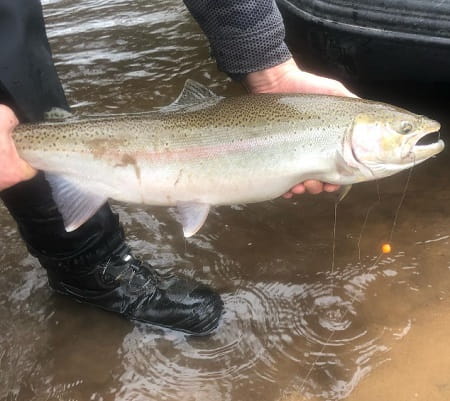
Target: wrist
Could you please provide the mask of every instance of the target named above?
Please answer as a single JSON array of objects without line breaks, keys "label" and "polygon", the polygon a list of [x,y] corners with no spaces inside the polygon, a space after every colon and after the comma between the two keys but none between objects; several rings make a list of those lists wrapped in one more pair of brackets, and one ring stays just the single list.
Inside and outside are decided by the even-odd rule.
[{"label": "wrist", "polygon": [[292,57],[288,60],[275,66],[259,71],[252,72],[246,75],[242,82],[246,89],[251,93],[265,93],[278,91],[282,84],[290,74],[299,72],[299,69]]}]

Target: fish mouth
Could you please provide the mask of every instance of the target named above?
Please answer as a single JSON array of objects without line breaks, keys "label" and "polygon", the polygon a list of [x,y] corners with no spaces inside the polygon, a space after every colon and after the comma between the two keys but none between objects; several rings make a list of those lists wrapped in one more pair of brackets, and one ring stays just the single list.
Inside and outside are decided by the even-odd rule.
[{"label": "fish mouth", "polygon": [[430,120],[427,128],[420,133],[417,133],[410,136],[407,141],[407,151],[404,157],[410,159],[414,159],[414,161],[419,162],[427,159],[441,152],[445,146],[444,142],[439,138],[440,122]]}]

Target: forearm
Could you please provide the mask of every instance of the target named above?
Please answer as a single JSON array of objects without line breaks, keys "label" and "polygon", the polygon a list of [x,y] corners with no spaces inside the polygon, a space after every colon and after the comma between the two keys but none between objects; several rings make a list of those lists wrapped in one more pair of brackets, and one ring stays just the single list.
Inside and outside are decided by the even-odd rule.
[{"label": "forearm", "polygon": [[225,72],[235,79],[241,79],[251,72],[260,71],[277,65],[289,60],[292,56],[284,42],[285,32],[283,21],[274,0],[183,0],[205,33],[208,38],[219,69]]}]

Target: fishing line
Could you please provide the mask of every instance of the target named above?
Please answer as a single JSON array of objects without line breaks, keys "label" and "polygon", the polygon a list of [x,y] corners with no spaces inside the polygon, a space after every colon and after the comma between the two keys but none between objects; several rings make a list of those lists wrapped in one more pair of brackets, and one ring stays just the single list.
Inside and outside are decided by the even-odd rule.
[{"label": "fishing line", "polygon": [[[413,167],[415,166],[415,159],[413,165],[410,169],[404,186],[400,200],[397,206],[393,221],[388,238],[388,242],[391,242],[397,223],[400,209],[403,204],[406,197],[407,189],[411,180]],[[332,330],[330,334],[321,348],[301,384],[299,392],[303,393],[306,383],[316,366],[325,349],[329,344],[336,332],[336,330]],[[358,243],[359,248],[361,237],[369,215],[371,211],[381,200],[378,181],[377,186],[378,201],[368,208]],[[334,270],[335,258],[335,244],[336,224],[337,220],[336,218],[338,202],[335,202],[335,218],[333,232],[333,244],[332,267]],[[350,305],[342,315],[341,322],[344,320],[357,298],[350,295]],[[380,252],[375,260],[369,268],[372,268],[380,261],[384,254]],[[360,247],[359,249],[359,260],[360,258]],[[332,274],[332,279],[334,282],[334,278]],[[334,288],[332,284],[332,292]]]},{"label": "fishing line", "polygon": [[[332,251],[331,275],[333,281],[335,262],[335,257],[336,241],[336,237],[337,217],[337,211],[338,205],[340,202],[339,200],[334,203],[334,219],[333,232]],[[332,281],[332,289],[333,291],[334,284]]]},{"label": "fishing line", "polygon": [[[303,393],[306,382],[315,368],[326,347],[329,345],[337,330],[332,330],[330,334],[322,346],[316,358],[313,362],[304,379],[302,382],[299,392]],[[351,300],[349,308],[345,311],[342,317],[341,321],[343,321],[348,313],[351,307],[357,298],[350,295]],[[382,251],[377,257],[371,267],[375,266],[383,256]]]},{"label": "fishing line", "polygon": [[367,210],[360,233],[358,239],[357,243],[358,253],[358,261],[360,265],[362,264],[361,259],[361,244],[363,233],[365,229],[369,216],[373,209],[381,203],[381,197],[380,192],[379,183],[380,182],[376,181],[376,188],[377,192],[378,200],[371,205]]},{"label": "fishing line", "polygon": [[[337,200],[334,204],[334,218],[333,231],[332,252],[331,275],[331,286],[332,296],[334,293],[334,288],[335,284],[334,279],[335,257],[336,243],[337,212],[337,210],[340,200]],[[314,360],[301,385],[300,391],[302,394],[306,382],[309,378],[317,363],[323,353],[325,349],[329,344],[337,330],[332,330],[329,336],[324,343],[321,348],[316,359]],[[369,216],[374,207],[378,205],[381,201],[381,198],[378,181],[376,181],[376,185],[378,200],[369,207],[366,213],[362,228],[358,240],[358,256],[359,262],[361,265],[361,257],[360,244],[365,227]],[[351,307],[356,299],[355,297],[351,297],[350,307],[346,310],[342,316],[341,322],[344,320]],[[380,260],[383,255],[384,254],[380,253],[375,261],[372,266],[374,266]]]},{"label": "fishing line", "polygon": [[397,207],[390,233],[388,238],[388,242],[390,243],[392,239],[394,230],[397,224],[399,212],[400,212],[400,209],[403,204],[406,197],[407,189],[409,185],[412,175],[413,168],[415,165],[415,154],[414,156],[414,160],[413,165],[409,170],[407,178],[401,198]]}]

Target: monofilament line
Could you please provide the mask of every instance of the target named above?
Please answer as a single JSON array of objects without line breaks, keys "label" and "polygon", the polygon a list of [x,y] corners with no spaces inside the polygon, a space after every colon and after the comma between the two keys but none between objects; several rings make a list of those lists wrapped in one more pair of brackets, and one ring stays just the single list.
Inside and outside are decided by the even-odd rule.
[{"label": "monofilament line", "polygon": [[377,192],[378,200],[371,205],[367,210],[364,221],[363,222],[358,239],[357,245],[358,251],[358,260],[360,265],[362,264],[361,259],[361,243],[363,234],[370,214],[375,207],[381,203],[381,197],[380,193],[379,184],[377,180],[376,182],[376,188]]},{"label": "monofilament line", "polygon": [[[336,241],[336,237],[337,217],[337,209],[339,202],[340,201],[336,201],[334,204],[334,219],[333,232],[332,251],[331,276],[333,281],[335,262],[335,257]],[[333,290],[333,285],[334,283],[332,281],[332,292]]]},{"label": "monofilament line", "polygon": [[415,166],[415,159],[413,165],[409,170],[406,182],[403,191],[400,201],[397,207],[396,212],[394,216],[394,220],[391,229],[388,239],[388,242],[391,242],[393,235],[394,230],[397,224],[399,214],[401,206],[402,206],[406,197],[407,189],[412,176],[413,167]]},{"label": "monofilament line", "polygon": [[[301,384],[300,393],[303,393],[307,381],[311,375],[319,360],[335,334],[337,330],[331,330],[330,334],[321,348]],[[389,242],[391,241],[395,227],[396,227],[400,209],[403,204],[412,174],[413,167],[415,166],[415,161],[409,172],[402,193],[400,200],[396,209],[396,211],[389,235]],[[336,216],[338,201],[335,204],[335,219],[333,233],[334,234],[333,241],[333,248],[332,269],[334,269],[334,254],[335,244],[336,222]],[[350,305],[342,316],[341,321],[343,321],[353,305],[356,299],[355,297],[350,296],[351,298]],[[379,188],[377,183],[378,202],[371,206],[369,209],[363,224],[365,226],[369,213],[376,204],[380,202],[380,195]],[[381,251],[375,260],[369,268],[370,269],[374,267],[379,262],[383,255]],[[361,230],[361,236],[363,230]],[[359,247],[360,240],[358,244]]]}]

